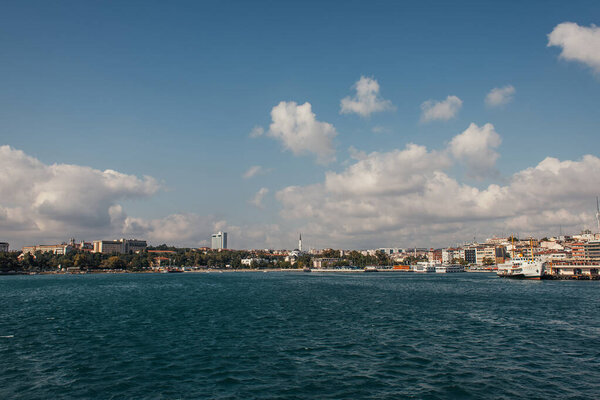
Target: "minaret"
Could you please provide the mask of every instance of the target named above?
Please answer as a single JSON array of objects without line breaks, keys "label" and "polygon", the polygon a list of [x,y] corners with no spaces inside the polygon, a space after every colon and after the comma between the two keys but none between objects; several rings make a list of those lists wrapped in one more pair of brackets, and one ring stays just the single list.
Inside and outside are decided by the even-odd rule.
[{"label": "minaret", "polygon": [[298,244],[299,248],[298,246],[299,251],[302,251],[302,239],[301,234],[300,232],[299,239],[299,246]]}]

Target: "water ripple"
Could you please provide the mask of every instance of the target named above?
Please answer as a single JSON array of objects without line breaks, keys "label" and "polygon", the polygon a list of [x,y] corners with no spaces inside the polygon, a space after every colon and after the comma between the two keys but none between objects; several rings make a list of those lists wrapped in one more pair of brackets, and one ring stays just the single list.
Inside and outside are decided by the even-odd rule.
[{"label": "water ripple", "polygon": [[599,282],[522,282],[502,280],[487,274],[461,274],[445,276],[406,274],[369,274],[232,273],[222,274],[113,275],[0,277],[0,393],[0,398],[155,398],[159,399],[198,398],[324,399],[469,398],[600,398],[600,351]]}]

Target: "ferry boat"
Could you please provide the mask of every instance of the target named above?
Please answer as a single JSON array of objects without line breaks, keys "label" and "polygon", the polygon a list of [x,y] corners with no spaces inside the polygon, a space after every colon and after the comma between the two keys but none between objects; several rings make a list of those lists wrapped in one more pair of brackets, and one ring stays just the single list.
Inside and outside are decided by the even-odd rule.
[{"label": "ferry boat", "polygon": [[419,273],[435,273],[436,271],[436,267],[442,263],[436,262],[419,262],[413,267],[413,271]]},{"label": "ferry boat", "polygon": [[451,273],[464,272],[464,268],[461,264],[443,265],[443,264],[441,265],[436,266],[435,272],[438,273]]},{"label": "ferry boat", "polygon": [[367,266],[364,268],[364,272],[378,272],[378,270],[376,266]]},{"label": "ferry boat", "polygon": [[497,275],[501,277],[523,279],[534,279],[538,280],[542,277],[544,269],[544,261],[539,257],[524,257],[521,254],[504,264],[499,264],[498,267]]},{"label": "ferry boat", "polygon": [[512,245],[513,250],[512,251],[513,257],[509,262],[498,265],[497,275],[501,277],[521,279],[531,279],[540,280],[544,272],[544,260],[540,257],[535,257],[534,254],[532,241],[530,240],[531,257],[524,257],[522,253],[515,257],[514,246],[514,236],[513,234]]}]

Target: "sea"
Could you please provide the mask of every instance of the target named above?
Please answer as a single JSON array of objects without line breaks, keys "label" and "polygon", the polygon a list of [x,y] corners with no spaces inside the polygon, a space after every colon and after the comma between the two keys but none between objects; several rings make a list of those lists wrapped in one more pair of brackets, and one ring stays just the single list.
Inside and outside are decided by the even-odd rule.
[{"label": "sea", "polygon": [[451,399],[600,399],[600,281],[509,281],[486,273],[426,274],[382,273],[223,272],[219,273],[0,276],[0,399]]}]

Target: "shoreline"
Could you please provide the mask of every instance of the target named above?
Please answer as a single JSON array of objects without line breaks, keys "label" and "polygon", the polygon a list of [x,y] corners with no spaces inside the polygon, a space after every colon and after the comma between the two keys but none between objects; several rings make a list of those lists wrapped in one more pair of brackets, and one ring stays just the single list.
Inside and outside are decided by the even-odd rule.
[{"label": "shoreline", "polygon": [[[223,269],[207,269],[184,271],[178,271],[173,273],[190,273],[194,274],[211,273],[224,273],[243,272],[247,273],[260,272],[266,273],[271,272],[293,272],[306,274],[311,273],[369,273],[380,272],[387,273],[387,272],[412,274],[416,272],[412,271],[389,269],[378,269],[371,271],[366,271],[363,269],[311,269],[309,272],[302,269],[278,269],[274,268],[268,269],[237,269],[225,268]],[[165,274],[174,272],[160,271],[156,270],[140,271],[114,270],[92,270],[88,271],[48,271],[32,272],[22,271],[0,272],[0,276],[24,276],[47,275],[81,275],[104,274]],[[494,271],[486,271],[477,270],[473,271],[464,271],[464,273],[494,273]],[[426,275],[436,275],[435,273],[431,273]]]}]

